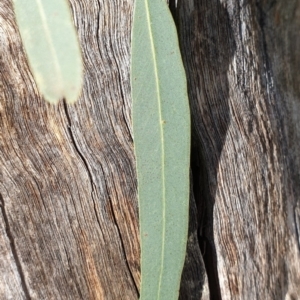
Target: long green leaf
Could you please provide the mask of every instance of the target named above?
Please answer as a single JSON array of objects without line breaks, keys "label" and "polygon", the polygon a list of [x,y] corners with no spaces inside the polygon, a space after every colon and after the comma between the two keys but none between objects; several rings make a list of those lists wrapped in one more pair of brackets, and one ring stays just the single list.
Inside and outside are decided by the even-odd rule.
[{"label": "long green leaf", "polygon": [[33,74],[39,90],[46,100],[52,103],[55,103],[64,98],[70,103],[75,102],[80,95],[83,82],[83,70],[81,54],[68,3],[66,0],[13,0],[16,17],[17,22],[31,70]]},{"label": "long green leaf", "polygon": [[141,299],[161,299],[169,300],[178,299],[178,295],[182,270],[185,256],[188,225],[189,188],[190,136],[190,117],[185,74],[181,58],[175,26],[168,7],[165,0],[136,0],[135,5],[132,38],[132,50],[131,79],[133,103],[133,123],[134,143],[137,167],[139,207],[141,246]]}]

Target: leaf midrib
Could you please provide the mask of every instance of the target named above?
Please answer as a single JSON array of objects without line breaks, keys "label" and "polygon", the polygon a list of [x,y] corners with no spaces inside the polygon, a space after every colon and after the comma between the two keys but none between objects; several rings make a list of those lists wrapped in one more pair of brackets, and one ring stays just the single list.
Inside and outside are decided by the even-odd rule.
[{"label": "leaf midrib", "polygon": [[58,60],[53,42],[49,28],[47,25],[47,17],[44,10],[41,0],[36,0],[37,5],[39,10],[42,21],[42,25],[43,27],[45,32],[46,38],[50,46],[50,50],[52,54],[56,71],[59,78],[60,86],[62,86],[62,82],[61,71],[60,65]]},{"label": "leaf midrib", "polygon": [[162,114],[161,99],[159,81],[158,69],[157,65],[156,54],[154,45],[153,34],[151,25],[151,21],[149,5],[149,1],[145,0],[146,11],[148,24],[148,28],[150,37],[151,48],[154,62],[154,71],[155,75],[156,87],[158,102],[160,132],[162,148],[162,155],[161,159],[162,165],[162,185],[163,189],[162,206],[163,207],[162,214],[163,222],[162,237],[161,268],[159,278],[159,284],[158,288],[157,299],[159,299],[160,294],[162,277],[163,269],[164,254],[165,242],[165,207],[165,168],[164,163],[165,159],[164,138],[163,125],[162,127],[163,121]]}]

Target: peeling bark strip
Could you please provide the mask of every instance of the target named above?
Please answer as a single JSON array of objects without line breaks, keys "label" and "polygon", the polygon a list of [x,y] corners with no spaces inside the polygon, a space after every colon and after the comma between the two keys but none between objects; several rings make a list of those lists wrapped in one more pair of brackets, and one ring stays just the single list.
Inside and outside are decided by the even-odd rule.
[{"label": "peeling bark strip", "polygon": [[[1,0],[0,11],[0,191],[2,196],[0,222],[0,299],[137,299],[139,282],[139,254],[136,185],[131,128],[131,102],[129,86],[130,36],[133,1],[70,1],[83,51],[85,68],[85,84],[82,97],[75,106],[67,106],[68,117],[63,103],[52,107],[41,100],[27,65],[13,17],[11,1]],[[200,299],[202,286],[204,284],[202,299],[209,299],[196,233],[197,225],[212,298],[233,299],[296,299],[300,293],[299,239],[300,159],[299,147],[300,133],[300,40],[300,1],[265,1],[185,0],[171,3],[180,33],[181,45],[188,77],[193,123],[193,190],[198,208],[198,221],[192,199],[188,252],[181,285],[181,299]],[[28,296],[24,291],[24,282],[28,290]]]}]

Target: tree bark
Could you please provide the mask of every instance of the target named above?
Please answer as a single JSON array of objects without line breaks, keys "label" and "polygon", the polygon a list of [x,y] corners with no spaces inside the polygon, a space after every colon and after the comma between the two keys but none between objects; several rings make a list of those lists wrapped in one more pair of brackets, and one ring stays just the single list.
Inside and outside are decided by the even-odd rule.
[{"label": "tree bark", "polygon": [[193,158],[192,165],[196,200],[198,207],[201,240],[206,242],[205,264],[207,272],[212,299],[299,299],[300,291],[299,221],[300,179],[299,165],[300,151],[299,147],[300,127],[300,76],[298,71],[300,64],[300,1],[261,1],[192,0],[179,2],[175,12],[188,81],[188,86],[193,124]]},{"label": "tree bark", "polygon": [[[76,299],[137,299],[140,278],[139,267],[138,218],[136,194],[136,181],[130,119],[131,106],[129,76],[131,15],[133,3],[125,1],[70,1],[82,48],[85,69],[84,88],[82,96],[76,105],[67,105],[63,102],[56,106],[49,105],[41,98],[29,70],[14,19],[11,1],[3,0],[0,7],[1,49],[1,128],[6,129],[2,132],[1,155],[1,168],[3,176],[1,183],[1,207],[3,227],[1,237],[7,242],[3,253],[10,259],[12,271],[8,273],[5,265],[1,269],[1,299]],[[16,294],[16,285],[21,291]]]},{"label": "tree bark", "polygon": [[[0,151],[1,155],[0,208],[0,299],[138,299],[140,278],[138,216],[135,167],[131,123],[131,106],[129,65],[133,1],[69,0],[72,10],[82,49],[85,69],[84,90],[78,104],[68,105],[62,101],[56,106],[48,104],[41,98],[29,69],[14,18],[11,0],[2,0],[0,8]],[[300,1],[202,0],[171,0],[170,6],[177,25],[181,48],[187,75],[193,125],[192,141],[190,226],[186,260],[181,282],[180,299],[297,299],[300,292],[300,85]]]}]

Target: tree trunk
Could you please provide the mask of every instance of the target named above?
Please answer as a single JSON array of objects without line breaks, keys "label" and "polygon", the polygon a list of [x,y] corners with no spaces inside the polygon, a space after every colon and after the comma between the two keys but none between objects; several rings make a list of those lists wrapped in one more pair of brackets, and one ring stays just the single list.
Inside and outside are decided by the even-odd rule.
[{"label": "tree trunk", "polygon": [[300,74],[300,0],[283,1],[217,0],[179,1],[179,7],[175,10],[181,44],[187,75],[193,125],[193,136],[192,167],[194,175],[195,198],[198,206],[200,239],[206,242],[205,262],[212,299],[300,299],[299,215],[300,211]]},{"label": "tree trunk", "polygon": [[[81,44],[85,68],[84,92],[76,105],[68,105],[62,101],[56,106],[48,104],[40,97],[28,66],[14,18],[11,0],[2,0],[0,7],[0,151],[1,156],[0,207],[0,299],[138,299],[140,279],[138,216],[135,167],[131,123],[131,107],[129,65],[133,1],[81,0],[70,1]],[[187,255],[181,283],[180,299],[299,299],[300,290],[300,76],[300,0],[283,1],[217,0],[173,0],[169,3],[177,25],[187,77],[193,124],[192,141],[190,227]]]}]

